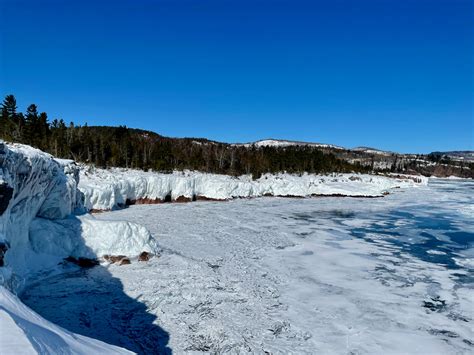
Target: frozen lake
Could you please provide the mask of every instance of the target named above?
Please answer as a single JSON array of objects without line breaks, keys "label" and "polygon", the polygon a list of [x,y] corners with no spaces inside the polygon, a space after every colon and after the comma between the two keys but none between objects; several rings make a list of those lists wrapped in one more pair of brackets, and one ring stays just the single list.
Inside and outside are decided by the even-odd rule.
[{"label": "frozen lake", "polygon": [[81,270],[72,268],[67,273],[41,280],[27,289],[22,298],[26,304],[46,318],[70,330],[142,353],[197,352],[313,353],[317,352],[346,354],[381,353],[472,353],[474,346],[473,324],[474,320],[474,183],[463,180],[430,180],[430,185],[406,190],[401,189],[382,199],[334,198],[294,199],[274,198],[181,204],[142,205],[97,215],[97,219],[133,221],[145,225],[158,240],[163,250],[161,256],[144,263],[133,262],[126,266],[107,265]]}]

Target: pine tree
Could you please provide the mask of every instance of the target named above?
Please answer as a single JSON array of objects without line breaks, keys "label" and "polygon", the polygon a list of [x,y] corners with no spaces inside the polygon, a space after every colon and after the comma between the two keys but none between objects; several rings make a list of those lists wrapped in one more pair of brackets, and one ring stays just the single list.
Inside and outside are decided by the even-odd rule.
[{"label": "pine tree", "polygon": [[27,111],[25,115],[25,124],[24,133],[22,139],[22,143],[29,144],[35,147],[39,147],[40,139],[41,141],[40,133],[39,128],[40,130],[39,123],[39,115],[37,110],[37,106],[34,104],[28,105]]},{"label": "pine tree", "polygon": [[17,119],[17,106],[15,97],[12,95],[7,95],[1,105],[0,128],[0,136],[6,138],[4,139],[13,140],[17,132],[18,131],[15,123]]}]

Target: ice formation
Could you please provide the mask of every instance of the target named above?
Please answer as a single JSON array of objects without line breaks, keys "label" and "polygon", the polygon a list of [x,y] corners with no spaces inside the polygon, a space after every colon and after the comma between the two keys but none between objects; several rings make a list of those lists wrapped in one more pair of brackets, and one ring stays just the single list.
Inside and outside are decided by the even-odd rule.
[{"label": "ice formation", "polygon": [[69,256],[93,258],[108,253],[138,254],[143,251],[155,252],[158,245],[145,228],[133,223],[120,221],[116,222],[99,221],[90,216],[76,216],[72,213],[84,211],[83,196],[78,189],[79,170],[74,162],[54,159],[51,155],[21,144],[7,144],[0,142],[0,287],[0,322],[1,326],[0,353],[10,354],[13,349],[19,349],[25,353],[128,353],[128,351],[71,333],[43,319],[21,303],[11,292],[19,292],[24,286],[26,281],[34,277],[38,273],[57,266],[58,262]]},{"label": "ice formation", "polygon": [[[2,186],[2,213],[0,217],[0,241],[9,248],[4,257],[5,267],[0,268],[1,283],[8,283],[31,276],[37,271],[56,264],[61,259],[69,256],[84,257],[96,257],[106,253],[118,253],[132,255],[145,251],[155,252],[157,248],[156,242],[144,227],[132,223],[122,222],[105,223],[87,215],[83,216],[72,215],[73,211],[80,212],[84,210],[83,203],[84,195],[78,190],[79,170],[74,161],[54,159],[51,155],[25,145],[1,143],[0,148],[0,186]],[[20,285],[9,285],[13,289],[22,287]]]},{"label": "ice formation", "polygon": [[88,210],[110,210],[136,201],[157,202],[169,200],[176,201],[189,201],[201,198],[219,200],[268,196],[300,197],[337,195],[338,196],[359,196],[374,197],[381,196],[391,189],[398,187],[409,187],[427,183],[427,178],[404,176],[393,177],[362,174],[339,174],[321,175],[309,174],[295,175],[282,173],[273,175],[267,173],[255,181],[249,175],[237,177],[188,171],[166,174],[128,169],[121,169],[117,168],[105,170],[84,166],[81,170],[81,175],[79,187],[85,198],[84,204]]}]

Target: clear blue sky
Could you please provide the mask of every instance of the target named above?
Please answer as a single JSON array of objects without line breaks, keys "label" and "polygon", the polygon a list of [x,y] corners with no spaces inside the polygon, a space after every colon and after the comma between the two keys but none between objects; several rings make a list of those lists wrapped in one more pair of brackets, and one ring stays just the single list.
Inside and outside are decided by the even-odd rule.
[{"label": "clear blue sky", "polygon": [[350,147],[363,145],[404,152],[428,152],[434,150],[473,149],[473,27],[473,0],[328,0],[324,1],[196,0],[34,1],[0,0],[0,95],[14,93],[22,110],[30,103],[35,103],[52,117],[93,125],[124,125],[152,130],[164,135],[201,137],[230,142],[247,142],[268,137],[332,143]]}]

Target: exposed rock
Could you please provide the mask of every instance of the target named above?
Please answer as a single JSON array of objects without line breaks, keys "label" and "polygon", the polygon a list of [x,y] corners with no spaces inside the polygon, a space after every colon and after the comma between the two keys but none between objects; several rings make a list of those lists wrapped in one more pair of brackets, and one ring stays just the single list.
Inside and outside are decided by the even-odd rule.
[{"label": "exposed rock", "polygon": [[4,265],[4,256],[9,247],[7,243],[5,242],[0,242],[0,267],[3,267]]},{"label": "exposed rock", "polygon": [[377,196],[371,195],[354,195],[336,194],[312,194],[311,197],[337,197],[344,198],[342,197],[355,198],[364,198],[368,199],[377,198],[382,198],[383,192],[382,195]]},{"label": "exposed rock", "polygon": [[13,194],[13,188],[9,186],[5,183],[0,183],[0,215],[1,215],[5,212],[8,207],[8,206]]},{"label": "exposed rock", "polygon": [[126,201],[126,205],[133,205],[152,204],[159,204],[164,202],[166,202],[161,199],[157,198],[156,199],[146,198],[142,198],[138,199],[127,199]]},{"label": "exposed rock", "polygon": [[145,261],[143,262],[149,261],[149,260],[153,255],[145,251],[143,251],[138,257],[138,261]]},{"label": "exposed rock", "polygon": [[118,263],[122,260],[126,258],[128,258],[124,255],[116,255],[118,256],[112,255],[104,255],[103,258],[107,261],[112,264],[114,263]]},{"label": "exposed rock", "polygon": [[175,202],[183,203],[186,202],[191,202],[193,198],[182,196],[183,195],[179,196],[175,199]]},{"label": "exposed rock", "polygon": [[205,196],[199,195],[196,196],[196,201],[226,201],[225,199],[221,199],[211,198]]},{"label": "exposed rock", "polygon": [[[103,259],[107,261],[111,264],[126,265],[131,264],[131,262],[129,258],[127,256],[123,255],[103,255]],[[139,255],[141,255],[147,252],[141,252],[143,253]],[[146,253],[150,255],[152,254]]]},{"label": "exposed rock", "polygon": [[70,256],[64,259],[67,261],[75,264],[79,266],[84,268],[88,268],[93,267],[99,265],[99,261],[96,259],[85,258],[81,257],[77,258]]},{"label": "exposed rock", "polygon": [[125,257],[126,258],[122,258],[118,264],[118,265],[123,266],[121,265],[126,265],[131,264],[131,262],[129,258]]},{"label": "exposed rock", "polygon": [[301,199],[305,198],[305,196],[291,195],[277,195],[274,197],[287,198],[294,198]]},{"label": "exposed rock", "polygon": [[103,210],[97,209],[93,209],[89,211],[89,213],[94,214],[106,212],[111,210]]}]

